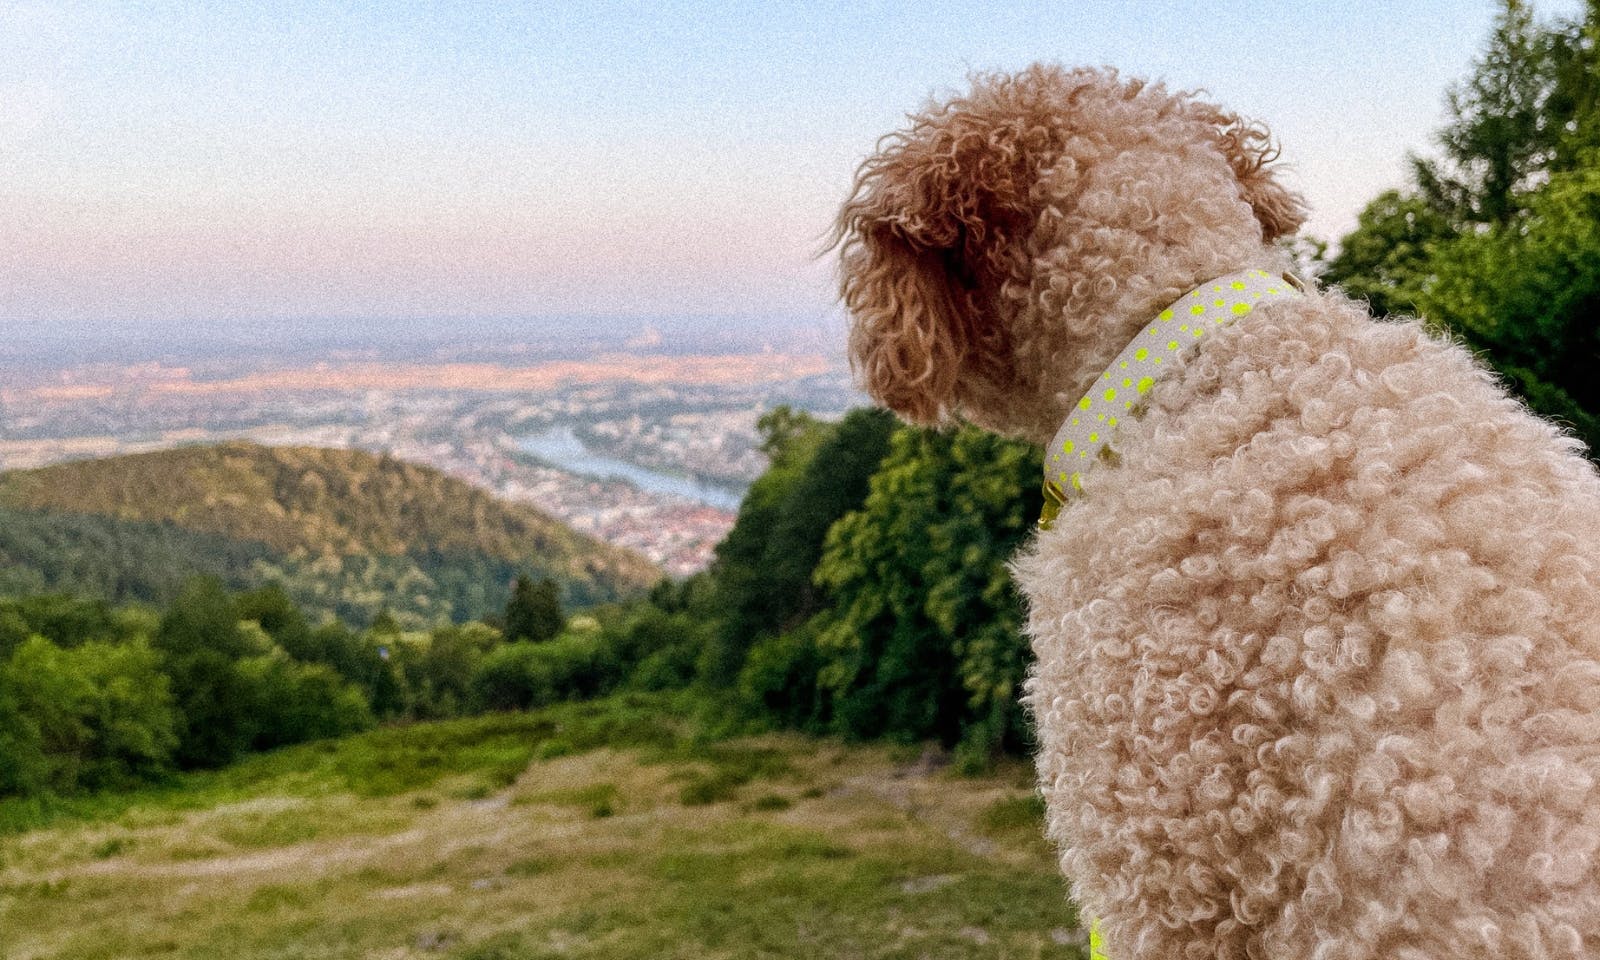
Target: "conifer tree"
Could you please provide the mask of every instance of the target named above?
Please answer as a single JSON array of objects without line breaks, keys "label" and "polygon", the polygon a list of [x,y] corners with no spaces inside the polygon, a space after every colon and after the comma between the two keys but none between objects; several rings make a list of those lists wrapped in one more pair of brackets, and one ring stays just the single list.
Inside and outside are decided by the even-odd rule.
[{"label": "conifer tree", "polygon": [[548,577],[535,582],[525,575],[519,575],[516,579],[512,594],[505,611],[505,635],[508,641],[523,641],[542,642],[554,639],[565,626],[565,618],[561,604],[559,587]]}]

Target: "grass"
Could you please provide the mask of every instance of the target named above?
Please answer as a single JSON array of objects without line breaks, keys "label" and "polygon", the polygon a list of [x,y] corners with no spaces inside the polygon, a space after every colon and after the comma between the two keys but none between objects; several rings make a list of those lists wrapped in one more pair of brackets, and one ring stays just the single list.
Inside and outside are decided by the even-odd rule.
[{"label": "grass", "polygon": [[886,749],[775,735],[716,742],[700,741],[671,698],[630,696],[543,711],[392,729],[258,757],[228,770],[184,777],[149,791],[0,810],[10,831],[0,839],[0,958],[84,960],[129,956],[266,958],[271,957],[609,958],[1082,957],[1081,936],[1050,851],[1038,837],[1036,801],[1013,769],[985,779],[913,772]]}]

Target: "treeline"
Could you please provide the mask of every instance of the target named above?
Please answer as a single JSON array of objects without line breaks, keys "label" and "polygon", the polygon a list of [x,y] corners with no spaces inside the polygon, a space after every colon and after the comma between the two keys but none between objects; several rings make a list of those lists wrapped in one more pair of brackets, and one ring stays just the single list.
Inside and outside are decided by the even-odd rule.
[{"label": "treeline", "polygon": [[591,609],[568,620],[555,582],[520,578],[501,614],[463,624],[408,631],[387,612],[360,630],[331,617],[316,625],[279,585],[233,592],[213,578],[192,578],[166,607],[44,595],[0,601],[0,795],[40,796],[84,789],[115,789],[162,778],[177,770],[221,766],[253,751],[354,732],[378,723],[433,719],[491,710],[523,709],[625,689],[700,691],[706,719],[727,728],[786,727],[856,739],[940,740],[973,767],[1028,740],[1018,695],[1026,664],[1020,607],[1003,562],[1027,534],[1039,508],[1033,450],[972,429],[944,433],[900,427],[881,411],[857,410],[833,425],[779,407],[759,424],[772,467],[753,487],[711,570],[684,581],[662,580],[644,601]]},{"label": "treeline", "polygon": [[362,631],[330,619],[314,627],[278,585],[231,593],[213,578],[195,578],[165,610],[145,605],[120,606],[56,594],[0,600],[0,796],[44,796],[88,789],[120,789],[160,779],[178,770],[222,766],[250,752],[359,731],[380,722],[435,719],[493,710],[518,709],[607,692],[627,680],[651,644],[650,615],[615,608],[567,621],[554,581],[519,578],[503,616],[409,632],[386,614]]},{"label": "treeline", "polygon": [[1437,133],[1438,157],[1412,157],[1410,186],[1378,195],[1361,213],[1357,229],[1343,239],[1323,278],[1370,302],[1377,314],[1416,314],[1451,331],[1479,354],[1535,411],[1564,424],[1587,443],[1592,457],[1600,447],[1600,380],[1591,373],[1600,356],[1600,2],[1589,0],[1581,17],[1540,23],[1522,0],[1505,0],[1488,42],[1469,77],[1449,90],[1447,124]]}]

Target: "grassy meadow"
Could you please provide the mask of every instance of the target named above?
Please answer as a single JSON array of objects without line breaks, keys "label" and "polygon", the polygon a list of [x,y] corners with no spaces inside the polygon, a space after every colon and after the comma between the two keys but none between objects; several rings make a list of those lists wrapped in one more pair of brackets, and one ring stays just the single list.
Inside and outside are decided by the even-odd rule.
[{"label": "grassy meadow", "polygon": [[1082,958],[1084,941],[1039,824],[1041,812],[1027,767],[1016,763],[983,778],[960,777],[904,747],[858,746],[786,733],[708,740],[682,719],[686,702],[670,695],[629,695],[541,710],[399,727],[257,755],[221,771],[187,774],[158,788],[58,801],[0,800],[0,958],[226,957],[230,958],[433,957],[488,960],[559,957]]}]

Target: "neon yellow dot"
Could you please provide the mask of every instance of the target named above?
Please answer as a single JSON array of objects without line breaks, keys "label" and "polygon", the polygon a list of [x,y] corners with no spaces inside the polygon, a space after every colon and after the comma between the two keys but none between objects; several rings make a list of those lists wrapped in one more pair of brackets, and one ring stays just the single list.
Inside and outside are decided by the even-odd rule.
[{"label": "neon yellow dot", "polygon": [[1065,441],[1063,446],[1062,453],[1069,454],[1074,451],[1075,445],[1073,441],[1069,439],[1070,440]]},{"label": "neon yellow dot", "polygon": [[1164,322],[1173,319],[1173,312],[1170,308],[1162,311],[1158,316],[1159,320]]},{"label": "neon yellow dot", "polygon": [[1064,483],[1068,482],[1068,474],[1063,471],[1058,473],[1058,483]]},{"label": "neon yellow dot", "polygon": [[1201,337],[1204,331],[1204,328],[1197,326],[1192,331],[1194,337],[1198,338]]},{"label": "neon yellow dot", "polygon": [[1252,310],[1252,306],[1247,303],[1238,303],[1233,306],[1232,311],[1234,314],[1241,315],[1247,314]]},{"label": "neon yellow dot", "polygon": [[1092,443],[1098,442],[1098,432],[1092,432],[1089,437],[1089,441]]},{"label": "neon yellow dot", "polygon": [[1119,365],[1121,369],[1127,369],[1129,364],[1128,365],[1128,361],[1121,361]]},{"label": "neon yellow dot", "polygon": [[1114,400],[1116,396],[1116,392],[1115,388],[1108,388],[1104,394],[1104,398],[1106,401],[1110,401]]},{"label": "neon yellow dot", "polygon": [[1131,387],[1133,384],[1133,380],[1130,378],[1124,378],[1122,382],[1122,387]]},{"label": "neon yellow dot", "polygon": [[1170,340],[1167,345],[1169,350],[1177,350],[1179,345],[1177,340]]},{"label": "neon yellow dot", "polygon": [[1222,298],[1217,298],[1214,302],[1214,306],[1221,308],[1226,306],[1226,301]]},{"label": "neon yellow dot", "polygon": [[1143,361],[1148,358],[1148,349],[1141,347],[1136,350],[1134,355],[1136,360]]},{"label": "neon yellow dot", "polygon": [[1073,473],[1071,477],[1071,483],[1074,489],[1081,491],[1082,490],[1081,477],[1081,473]]},{"label": "neon yellow dot", "polygon": [[1086,396],[1080,400],[1079,408],[1085,410],[1089,409],[1092,404],[1092,399]]},{"label": "neon yellow dot", "polygon": [[1234,281],[1231,285],[1232,289],[1239,290],[1245,289],[1246,285],[1243,281]]},{"label": "neon yellow dot", "polygon": [[1205,311],[1205,306],[1201,304],[1197,304],[1191,308],[1190,312],[1194,315],[1202,315]]},{"label": "neon yellow dot", "polygon": [[1117,418],[1113,417],[1108,420],[1108,426],[1115,428],[1114,427],[1118,424]]},{"label": "neon yellow dot", "polygon": [[1183,325],[1180,325],[1179,332],[1188,332],[1190,328],[1187,324]]},{"label": "neon yellow dot", "polygon": [[1079,419],[1075,417],[1072,421],[1072,425],[1076,426],[1080,423]]},{"label": "neon yellow dot", "polygon": [[1152,360],[1153,365],[1158,365],[1162,363],[1162,358],[1157,357]]},{"label": "neon yellow dot", "polygon": [[1105,371],[1102,376],[1103,379],[1110,379],[1110,371]]},{"label": "neon yellow dot", "polygon": [[1148,391],[1153,384],[1154,381],[1152,377],[1142,377],[1137,384],[1138,393],[1142,394]]},{"label": "neon yellow dot", "polygon": [[1221,292],[1223,288],[1219,285],[1213,285],[1213,292]]},{"label": "neon yellow dot", "polygon": [[1104,413],[1102,413],[1097,416],[1097,422],[1105,422],[1107,415]]},{"label": "neon yellow dot", "polygon": [[1268,289],[1267,293],[1272,294],[1278,294],[1280,289],[1273,287]]},{"label": "neon yellow dot", "polygon": [[1133,401],[1126,401],[1124,407],[1125,405],[1125,410],[1130,410],[1133,405]]}]

